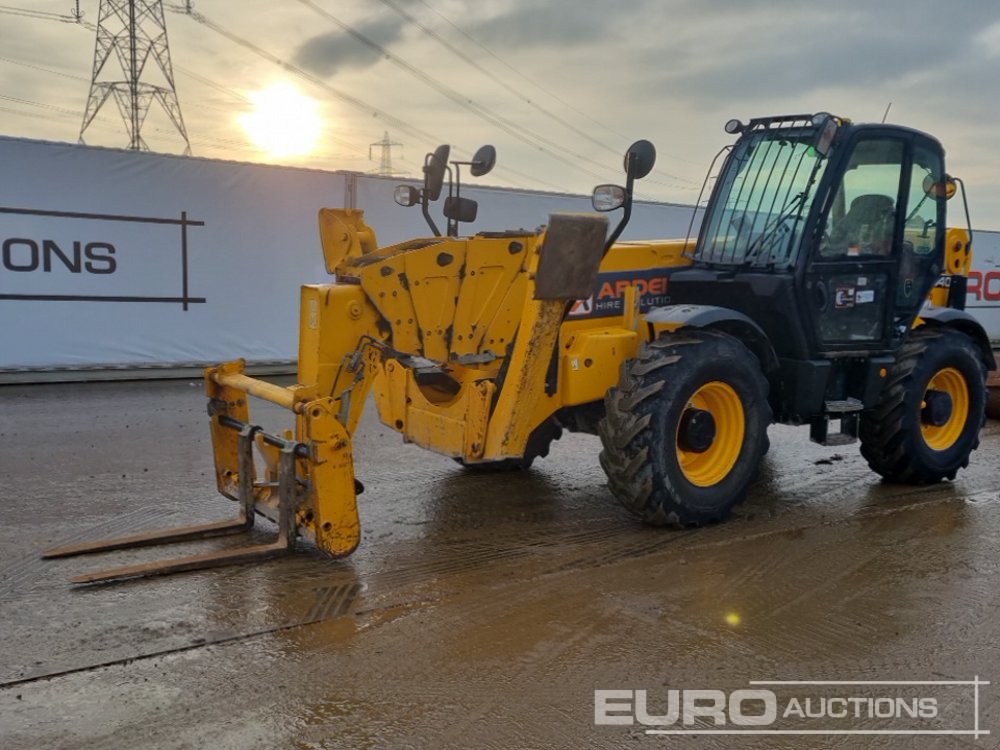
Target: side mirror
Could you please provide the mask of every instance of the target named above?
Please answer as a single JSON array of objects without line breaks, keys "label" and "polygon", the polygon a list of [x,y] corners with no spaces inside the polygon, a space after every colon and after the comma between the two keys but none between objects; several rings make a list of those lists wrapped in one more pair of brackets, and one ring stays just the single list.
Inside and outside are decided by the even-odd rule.
[{"label": "side mirror", "polygon": [[478,204],[475,200],[454,196],[450,196],[444,201],[443,212],[445,217],[453,221],[466,223],[475,221],[478,209]]},{"label": "side mirror", "polygon": [[470,168],[470,172],[473,177],[479,177],[488,174],[494,167],[496,163],[496,149],[491,145],[484,145],[477,150],[473,157]]},{"label": "side mirror", "polygon": [[399,205],[405,207],[410,207],[417,204],[420,200],[420,191],[414,187],[406,185],[398,185],[394,191],[394,201]]},{"label": "side mirror", "polygon": [[603,184],[595,187],[592,194],[592,205],[595,211],[602,212],[608,212],[622,207],[626,201],[626,191],[623,187],[612,184]]},{"label": "side mirror", "polygon": [[941,181],[935,181],[929,174],[923,179],[922,188],[927,195],[936,199],[950,200],[957,192],[957,184],[954,179],[947,175]]},{"label": "side mirror", "polygon": [[655,146],[647,140],[639,140],[631,145],[625,155],[624,166],[627,177],[634,180],[647,176],[654,166],[656,158]]},{"label": "side mirror", "polygon": [[613,185],[604,185],[596,187],[592,199],[592,206],[599,211],[609,211],[621,207],[623,211],[622,218],[605,242],[603,253],[607,253],[623,231],[630,219],[633,202],[633,192],[634,180],[642,178],[649,174],[655,164],[656,154],[654,145],[647,140],[640,140],[633,143],[626,152],[624,160],[624,167],[626,175],[626,184],[624,188]]},{"label": "side mirror", "polygon": [[812,121],[813,125],[821,128],[815,145],[815,149],[818,154],[823,157],[828,157],[839,129],[838,120],[832,115],[824,111],[813,116]]},{"label": "side mirror", "polygon": [[426,157],[424,168],[425,180],[425,194],[430,201],[435,201],[439,199],[450,152],[450,146],[440,144],[434,152]]}]

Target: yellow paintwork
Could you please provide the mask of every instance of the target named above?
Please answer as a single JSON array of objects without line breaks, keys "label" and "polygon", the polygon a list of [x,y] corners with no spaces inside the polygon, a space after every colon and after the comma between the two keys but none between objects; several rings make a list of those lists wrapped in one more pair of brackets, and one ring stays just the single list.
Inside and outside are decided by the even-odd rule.
[{"label": "yellow paintwork", "polygon": [[238,433],[221,425],[218,416],[225,415],[245,423],[249,421],[248,394],[285,406],[297,415],[294,437],[309,448],[310,458],[296,458],[296,475],[302,480],[296,498],[295,523],[299,533],[314,540],[318,547],[335,556],[346,556],[355,549],[360,539],[360,524],[357,511],[350,434],[338,415],[339,401],[326,397],[317,398],[314,386],[296,386],[284,388],[246,376],[243,372],[244,362],[236,361],[206,370],[205,380],[212,407],[211,431],[213,440],[217,483],[220,493],[235,500],[239,499],[239,488],[243,482],[251,482],[256,510],[274,519],[278,516],[277,498],[273,490],[278,465],[276,448],[258,441],[257,446],[265,465],[262,482],[259,476],[244,477],[239,475]]},{"label": "yellow paintwork", "polygon": [[447,455],[457,457],[466,456],[473,460],[482,456],[486,438],[486,428],[495,388],[491,380],[468,380],[456,396],[417,383],[413,370],[393,358],[384,363],[383,377],[376,378],[375,399],[381,417],[385,423],[403,434],[406,440]]},{"label": "yellow paintwork", "polygon": [[[944,267],[943,274],[968,276],[972,265],[972,249],[968,231],[960,228],[948,228],[946,233]],[[934,286],[930,294],[930,301],[933,306],[944,307],[948,304],[949,287]]]},{"label": "yellow paintwork", "polygon": [[970,399],[968,385],[963,375],[956,368],[945,368],[934,374],[926,389],[947,393],[952,401],[952,412],[945,424],[938,426],[921,423],[921,430],[925,443],[932,449],[938,451],[948,450],[960,437],[968,420]]},{"label": "yellow paintwork", "polygon": [[[639,312],[640,292],[666,293],[666,278],[638,282],[651,290],[620,278],[598,294],[623,300],[620,315],[564,320],[568,300],[534,300],[534,281],[542,235],[514,233],[491,237],[417,239],[379,249],[361,211],[326,209],[320,212],[320,231],[327,270],[338,275],[338,283],[305,285],[301,292],[298,384],[287,389],[244,375],[242,360],[206,370],[206,387],[215,407],[212,428],[218,490],[235,500],[239,495],[237,433],[218,424],[221,414],[249,423],[249,394],[280,405],[295,413],[294,439],[309,447],[309,458],[295,461],[303,495],[295,514],[298,529],[331,555],[348,555],[360,539],[350,442],[369,394],[373,396],[381,420],[409,441],[470,463],[522,456],[531,432],[563,407],[599,401],[618,380],[621,363],[633,357],[652,333]],[[602,261],[602,273],[687,266],[684,241],[618,243]],[[279,450],[257,438],[263,471],[254,488],[259,510],[273,516],[276,500],[269,485],[277,479]],[[556,352],[555,389],[546,388]]]},{"label": "yellow paintwork", "polygon": [[581,404],[602,399],[609,388],[618,383],[620,366],[624,360],[633,358],[637,355],[641,341],[638,331],[619,328],[588,329],[581,334],[570,337],[564,347],[562,358],[563,366],[560,370],[560,400],[567,405]]},{"label": "yellow paintwork", "polygon": [[725,479],[735,465],[742,449],[745,430],[745,415],[740,397],[730,385],[721,381],[712,381],[700,387],[689,399],[688,407],[709,412],[714,419],[717,434],[708,449],[702,452],[687,451],[682,448],[679,434],[681,422],[678,422],[678,433],[675,440],[678,463],[687,480],[698,487],[711,487]]},{"label": "yellow paintwork", "polygon": [[[576,318],[564,315],[571,300],[534,300],[534,279],[543,237],[528,232],[466,238],[423,238],[379,248],[360,210],[323,209],[319,216],[326,270],[337,274],[338,283],[303,285],[301,295],[298,385],[284,388],[245,376],[241,360],[206,370],[206,388],[213,401],[212,433],[218,491],[236,500],[239,496],[237,433],[218,424],[221,414],[249,423],[249,394],[279,404],[295,414],[295,429],[286,434],[308,447],[308,456],[295,459],[301,489],[295,519],[300,532],[312,538],[320,548],[336,556],[350,554],[360,539],[350,440],[370,394],[382,421],[408,441],[470,463],[520,457],[533,430],[562,408],[600,401],[618,381],[622,363],[636,356],[642,343],[682,324],[668,321],[650,324],[638,310],[642,293],[668,297],[670,280],[654,271],[690,265],[684,240],[617,243],[601,262],[601,273],[611,274],[590,303],[622,300],[613,316]],[[690,404],[714,413],[718,435],[710,448],[701,454],[677,449],[680,465],[691,483],[708,487],[726,478],[738,457],[746,424],[738,396],[721,381],[703,385]],[[259,440],[264,476],[254,486],[259,510],[273,515],[277,500],[271,491],[278,472],[278,449]],[[966,234],[949,229],[946,271],[966,273],[971,261]],[[953,439],[947,425],[924,433],[931,446]],[[626,273],[652,270],[654,276],[640,280]],[[942,374],[941,389],[952,388],[949,376]],[[955,386],[953,395],[960,413],[961,393]]]},{"label": "yellow paintwork", "polygon": [[545,393],[545,376],[558,341],[559,329],[566,303],[558,300],[526,300],[520,333],[515,339],[504,383],[488,428],[484,459],[497,459],[522,455],[530,433],[560,406],[556,395]]},{"label": "yellow paintwork", "polygon": [[681,239],[668,239],[666,240],[622,241],[615,244],[601,263],[601,272],[668,267],[689,265],[691,261],[683,255],[686,248],[693,253],[694,247],[694,240],[687,242]]},{"label": "yellow paintwork", "polygon": [[347,258],[354,258],[377,250],[377,242],[374,231],[363,222],[363,211],[354,209],[320,209],[319,214],[319,223],[321,242],[326,268],[329,273],[334,273],[337,266]]},{"label": "yellow paintwork", "polygon": [[945,273],[967,276],[971,269],[973,260],[972,249],[969,232],[965,229],[959,228],[948,228],[945,243]]},{"label": "yellow paintwork", "polygon": [[372,352],[366,348],[362,352],[358,366],[352,370],[345,358],[357,350],[364,336],[377,332],[378,315],[368,302],[362,290],[357,285],[337,284],[303,286],[301,292],[300,319],[300,334],[298,376],[299,383],[313,386],[317,395],[328,396],[339,394],[340,399],[347,402],[348,409],[343,422],[352,434],[362,411],[371,380],[366,375],[371,366]]},{"label": "yellow paintwork", "polygon": [[306,478],[307,497],[296,513],[296,525],[310,534],[319,548],[336,557],[350,555],[360,542],[360,524],[356,502],[351,435],[337,416],[339,405],[335,399],[325,398],[309,403],[299,421],[298,439],[310,447],[312,456],[310,461],[300,461],[302,474]]},{"label": "yellow paintwork", "polygon": [[[236,433],[219,425],[214,417],[211,421],[211,431],[217,488],[220,493],[233,500],[239,500],[238,437]],[[222,374],[242,374],[245,366],[243,361],[239,360],[205,370],[205,381],[207,396],[217,405],[216,410],[223,410],[228,415],[242,422],[247,422],[249,418],[249,406],[246,392],[220,384],[215,379]]]}]

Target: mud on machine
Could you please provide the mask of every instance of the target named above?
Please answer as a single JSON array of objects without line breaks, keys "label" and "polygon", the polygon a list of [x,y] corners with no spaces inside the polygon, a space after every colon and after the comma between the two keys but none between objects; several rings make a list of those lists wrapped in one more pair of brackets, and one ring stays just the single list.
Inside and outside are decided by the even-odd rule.
[{"label": "mud on machine", "polygon": [[[617,242],[631,214],[634,182],[652,170],[656,152],[648,141],[635,142],[625,156],[626,184],[595,187],[592,204],[599,213],[622,209],[622,218],[608,237],[608,220],[599,214],[553,214],[546,228],[459,235],[459,224],[475,220],[478,205],[461,194],[460,168],[480,177],[494,167],[495,150],[485,146],[469,161],[451,160],[448,145],[426,156],[423,187],[400,186],[395,197],[402,206],[420,206],[432,235],[381,248],[359,209],[323,209],[318,217],[326,267],[336,281],[302,286],[297,385],[283,387],[248,376],[240,359],[205,370],[217,490],[240,505],[237,519],[50,550],[49,558],[246,532],[261,514],[279,527],[275,542],[81,575],[74,582],[89,583],[257,560],[289,551],[301,536],[336,558],[351,554],[360,538],[352,438],[370,395],[383,422],[409,441],[479,470],[525,469],[566,429],[600,435],[600,460],[613,496],[646,523],[689,527],[723,519],[745,496],[768,445],[767,428],[773,422],[808,426],[812,440],[829,446],[859,441],[870,468],[891,482],[925,483],[954,478],[978,445],[986,401],[985,375],[996,367],[984,329],[963,309],[971,255],[971,230],[947,228],[946,207],[962,183],[945,172],[943,148],[931,135],[896,125],[861,124],[823,113],[757,118],[725,124],[735,142],[721,151],[708,173],[715,178],[697,238]],[[597,310],[586,301],[608,278],[668,278],[670,305],[653,306],[641,283],[626,284],[613,310]],[[294,417],[294,428],[280,435],[266,432],[250,419],[249,396],[283,406]],[[443,235],[429,212],[444,192],[447,175]]]}]

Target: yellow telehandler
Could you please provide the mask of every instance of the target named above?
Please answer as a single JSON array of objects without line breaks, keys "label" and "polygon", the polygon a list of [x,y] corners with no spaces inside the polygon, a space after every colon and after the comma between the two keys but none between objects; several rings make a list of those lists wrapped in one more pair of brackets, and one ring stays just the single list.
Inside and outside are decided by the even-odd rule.
[{"label": "yellow telehandler", "polygon": [[[479,469],[526,469],[564,429],[599,434],[609,489],[624,506],[651,525],[695,526],[721,520],[744,496],[768,447],[767,428],[773,422],[808,425],[813,441],[834,446],[858,440],[871,469],[891,481],[923,483],[953,478],[978,445],[986,398],[985,376],[996,367],[985,331],[963,308],[971,254],[971,230],[946,229],[946,204],[961,183],[946,174],[942,145],[928,134],[888,124],[862,124],[821,113],[731,120],[725,128],[737,141],[726,149],[696,239],[617,242],[632,209],[633,183],[652,170],[656,150],[645,140],[632,145],[625,157],[626,184],[595,187],[592,204],[598,212],[624,210],[611,237],[601,214],[553,214],[544,231],[499,231],[459,237],[459,223],[475,220],[476,203],[460,195],[460,166],[479,176],[492,169],[496,151],[485,146],[468,162],[450,161],[447,145],[426,156],[423,188],[398,187],[397,203],[420,207],[434,235],[381,248],[358,210],[322,210],[319,219],[325,265],[336,281],[302,286],[297,385],[285,388],[248,376],[239,360],[205,370],[218,491],[241,505],[237,520],[51,550],[53,557],[248,531],[258,513],[278,523],[276,542],[80,576],[73,582],[88,583],[241,562],[288,551],[300,535],[334,557],[350,555],[360,538],[352,437],[371,395],[382,421],[409,441]],[[271,435],[251,421],[249,396],[280,404],[294,416],[294,431]],[[442,196],[447,174],[446,233],[440,234],[428,208]]]}]

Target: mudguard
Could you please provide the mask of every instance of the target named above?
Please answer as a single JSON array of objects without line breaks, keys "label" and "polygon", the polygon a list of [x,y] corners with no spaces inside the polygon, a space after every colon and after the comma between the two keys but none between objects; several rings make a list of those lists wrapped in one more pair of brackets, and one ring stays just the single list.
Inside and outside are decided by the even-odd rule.
[{"label": "mudguard", "polygon": [[752,319],[740,312],[719,306],[684,304],[666,306],[652,309],[646,313],[645,319],[650,329],[650,340],[654,339],[665,332],[671,332],[685,327],[698,328],[710,328],[723,331],[742,341],[758,358],[765,373],[778,368],[779,362],[767,335]]},{"label": "mudguard", "polygon": [[918,323],[922,325],[939,325],[951,327],[961,331],[972,338],[979,348],[984,363],[988,371],[995,371],[997,366],[988,335],[979,321],[968,312],[952,308],[926,308],[919,314]]}]

